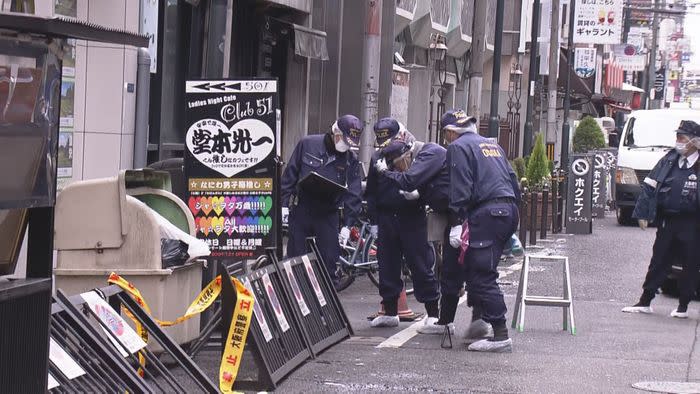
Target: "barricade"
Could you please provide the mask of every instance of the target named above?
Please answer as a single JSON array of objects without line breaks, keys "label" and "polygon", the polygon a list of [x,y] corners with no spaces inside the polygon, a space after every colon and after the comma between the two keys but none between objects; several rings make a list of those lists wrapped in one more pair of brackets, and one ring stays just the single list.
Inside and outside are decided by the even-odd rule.
[{"label": "barricade", "polygon": [[[135,301],[119,287],[113,285],[68,298],[59,288],[52,307],[51,322],[51,343],[52,349],[49,381],[53,391],[82,392],[108,391],[141,393],[164,392],[189,393],[196,387],[198,392],[215,393],[219,392],[217,387],[170,337],[162,330],[157,322]],[[139,336],[122,320],[117,311],[120,307],[143,327],[144,332],[148,333],[174,361],[174,365],[165,366],[158,357],[149,350]],[[186,373],[176,378],[173,373],[177,367]],[[181,381],[183,376],[188,379],[189,385]]]}]

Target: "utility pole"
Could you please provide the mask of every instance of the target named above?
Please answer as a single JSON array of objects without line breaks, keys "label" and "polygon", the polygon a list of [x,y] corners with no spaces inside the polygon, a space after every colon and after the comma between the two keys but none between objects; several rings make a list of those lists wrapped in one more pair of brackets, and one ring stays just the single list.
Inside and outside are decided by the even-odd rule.
[{"label": "utility pole", "polygon": [[530,57],[529,68],[528,93],[526,115],[526,120],[524,130],[523,156],[529,155],[532,149],[534,100],[535,86],[537,75],[538,30],[540,18],[540,0],[534,0],[532,14]]},{"label": "utility pole", "polygon": [[[571,81],[571,72],[574,62],[574,44],[573,40],[574,32],[575,10],[576,0],[570,0],[569,7],[569,18],[568,31],[567,50],[568,54],[567,58],[566,79],[565,85],[564,106],[563,120],[560,169],[564,169],[568,168],[570,131],[571,127],[569,118],[571,99],[571,95],[569,94]],[[565,194],[561,194],[560,195],[565,196]]]},{"label": "utility pole", "polygon": [[375,138],[373,128],[378,119],[378,92],[381,51],[381,31],[382,9],[382,0],[366,0],[367,11],[365,36],[363,56],[364,56],[363,71],[363,87],[362,116],[365,126],[362,135],[360,145],[359,158],[367,170],[371,159]]},{"label": "utility pole", "polygon": [[647,103],[646,109],[653,109],[651,95],[656,79],[656,58],[658,41],[659,27],[659,19],[656,12],[659,8],[660,4],[660,0],[655,0],[653,16],[652,33],[652,45],[650,54],[649,65],[646,89]]},{"label": "utility pole", "polygon": [[547,126],[546,141],[549,145],[555,143],[558,132],[557,121],[557,94],[559,47],[559,14],[560,0],[551,0],[551,18],[549,50],[548,92]]},{"label": "utility pole", "polygon": [[505,0],[497,0],[496,15],[495,35],[492,76],[492,81],[489,130],[488,136],[498,139],[499,135],[499,116],[498,112],[500,87],[501,59],[502,49],[502,38],[503,32]]},{"label": "utility pole", "polygon": [[469,79],[468,115],[476,117],[478,126],[481,118],[481,108],[483,77],[483,69],[485,49],[486,31],[486,19],[488,2],[484,0],[479,1],[475,1],[475,9],[473,31],[473,40],[472,50],[469,68]]}]

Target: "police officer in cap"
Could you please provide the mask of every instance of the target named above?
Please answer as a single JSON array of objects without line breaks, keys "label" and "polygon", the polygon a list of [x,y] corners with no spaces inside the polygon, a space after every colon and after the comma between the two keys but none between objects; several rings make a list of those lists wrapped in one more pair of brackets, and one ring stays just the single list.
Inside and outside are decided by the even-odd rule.
[{"label": "police officer in cap", "polygon": [[[307,253],[306,238],[312,236],[316,237],[321,256],[334,282],[337,282],[336,267],[340,252],[340,245],[346,243],[350,235],[349,226],[356,223],[361,207],[361,167],[356,155],[350,148],[359,144],[363,123],[354,115],[344,115],[335,122],[328,133],[305,136],[298,142],[284,171],[281,181],[281,194],[282,216],[288,215],[289,225],[287,251],[287,256],[297,256]],[[347,192],[334,198],[312,190],[304,190],[298,187],[298,182],[313,171],[332,181],[342,185],[347,185]],[[339,206],[344,206],[344,223],[339,233]]]},{"label": "police officer in cap", "polygon": [[673,260],[669,256],[676,256],[680,259],[683,269],[679,282],[680,294],[678,307],[670,313],[673,318],[688,318],[688,305],[695,292],[700,262],[696,250],[700,237],[700,202],[698,196],[698,177],[700,173],[698,146],[700,146],[700,125],[692,121],[682,121],[676,131],[676,146],[660,160],[645,179],[632,216],[638,220],[640,228],[645,229],[650,221],[655,221],[658,227],[653,248],[653,253],[643,285],[643,292],[638,302],[634,305],[623,308],[622,312],[635,313],[652,313],[651,302],[655,296],[656,292],[668,275]]},{"label": "police officer in cap", "polygon": [[482,320],[493,327],[493,337],[475,342],[468,346],[469,351],[496,352],[512,352],[512,341],[509,337],[505,319],[506,308],[503,295],[497,283],[498,275],[497,268],[504,246],[516,229],[519,219],[518,204],[520,197],[516,176],[499,145],[477,134],[476,118],[468,116],[463,110],[450,110],[441,118],[441,126],[446,140],[450,143],[447,149],[447,164],[449,175],[450,246],[458,249],[462,244],[462,231],[465,221],[469,228],[469,242],[462,267],[465,271],[467,290],[474,308],[480,311]]},{"label": "police officer in cap", "polygon": [[[427,240],[427,220],[425,212],[425,203],[419,199],[418,191],[404,192],[391,179],[380,175],[376,163],[382,159],[380,150],[372,156],[365,194],[372,231],[378,236],[379,289],[386,314],[376,317],[371,323],[371,327],[391,327],[399,325],[398,308],[398,299],[404,286],[401,276],[404,260],[411,272],[416,299],[425,305],[427,315],[431,321],[436,321],[439,313],[438,301],[439,297],[438,284],[434,274],[434,252]],[[399,123],[393,118],[385,118],[378,121],[374,128],[378,146],[390,144],[392,139],[403,138],[414,140],[408,131],[401,132]]]}]

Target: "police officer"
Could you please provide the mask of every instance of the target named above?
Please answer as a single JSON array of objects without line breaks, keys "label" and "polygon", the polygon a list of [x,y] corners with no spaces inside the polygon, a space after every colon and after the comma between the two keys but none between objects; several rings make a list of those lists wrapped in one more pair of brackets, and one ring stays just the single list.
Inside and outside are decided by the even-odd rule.
[{"label": "police officer", "polygon": [[637,304],[623,308],[622,312],[635,313],[652,313],[651,302],[670,270],[672,260],[670,256],[679,256],[683,269],[682,275],[679,279],[680,294],[678,307],[670,313],[673,318],[688,318],[687,308],[696,288],[699,259],[695,250],[700,240],[700,209],[698,196],[699,156],[697,147],[700,140],[700,125],[692,121],[682,121],[676,131],[676,147],[660,160],[645,179],[632,216],[638,219],[641,228],[646,229],[648,222],[655,220],[658,226],[651,259],[643,286],[643,292]]},{"label": "police officer", "polygon": [[[425,213],[425,203],[419,200],[417,193],[402,193],[398,186],[388,178],[380,175],[376,167],[377,161],[381,159],[381,151],[377,151],[372,157],[365,194],[369,219],[372,224],[372,231],[377,233],[378,239],[379,289],[386,314],[376,317],[371,323],[371,327],[391,327],[399,325],[398,308],[398,299],[404,285],[401,278],[402,267],[404,260],[411,272],[416,298],[419,302],[424,303],[428,317],[436,321],[439,313],[438,301],[439,297],[438,284],[433,271],[434,261],[434,253],[427,239],[427,219]],[[404,138],[410,134],[400,132],[400,127],[397,121],[391,118],[385,118],[378,121],[374,128],[378,145],[385,145],[400,134]]]},{"label": "police officer", "polygon": [[[358,146],[362,130],[362,122],[354,115],[343,115],[333,124],[330,131],[324,134],[309,135],[301,139],[295,148],[282,176],[281,183],[282,216],[289,215],[289,225],[287,249],[287,256],[297,256],[307,253],[306,238],[312,236],[316,237],[321,256],[334,283],[337,281],[336,266],[340,252],[340,244],[346,244],[350,234],[349,226],[356,223],[361,207],[361,181],[360,164],[354,152],[350,151],[350,146]],[[309,190],[301,190],[297,183],[312,171],[341,185],[347,185],[347,192],[335,198]],[[338,210],[339,206],[344,206],[344,227],[339,231],[339,219]]]},{"label": "police officer", "polygon": [[460,248],[463,224],[467,221],[469,228],[469,242],[463,264],[468,292],[474,307],[481,311],[481,318],[493,328],[493,337],[475,342],[468,346],[469,351],[496,352],[512,352],[512,341],[509,337],[505,319],[506,308],[503,295],[497,283],[498,275],[497,267],[504,245],[515,231],[519,220],[518,203],[520,196],[516,176],[499,145],[477,134],[476,118],[468,116],[463,110],[450,110],[441,118],[441,125],[445,139],[450,143],[447,149],[447,164],[449,175],[450,246]]}]

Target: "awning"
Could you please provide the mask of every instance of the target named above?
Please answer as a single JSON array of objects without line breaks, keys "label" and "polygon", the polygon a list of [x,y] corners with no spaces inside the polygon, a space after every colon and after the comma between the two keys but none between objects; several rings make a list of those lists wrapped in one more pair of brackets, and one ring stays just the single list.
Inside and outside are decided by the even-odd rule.
[{"label": "awning", "polygon": [[640,88],[633,85],[627,83],[623,83],[622,88],[622,90],[627,91],[643,93],[645,92],[644,90]]},{"label": "awning", "polygon": [[326,42],[327,34],[323,31],[317,30],[294,24],[292,24],[294,31],[294,38],[295,54],[312,59],[324,60],[329,60],[329,57]]}]

